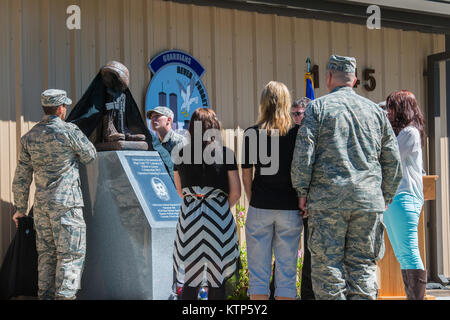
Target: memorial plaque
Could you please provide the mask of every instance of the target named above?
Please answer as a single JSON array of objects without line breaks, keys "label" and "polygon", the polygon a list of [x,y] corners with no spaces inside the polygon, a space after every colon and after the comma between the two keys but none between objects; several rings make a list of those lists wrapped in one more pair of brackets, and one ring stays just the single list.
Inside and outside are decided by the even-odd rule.
[{"label": "memorial plaque", "polygon": [[92,163],[80,169],[82,187],[85,204],[84,212],[87,228],[87,248],[86,261],[78,299],[149,299],[164,300],[169,298],[173,281],[172,262],[173,248],[179,211],[182,199],[178,196],[174,185],[157,152],[143,151],[111,151],[98,153],[98,158]]},{"label": "memorial plaque", "polygon": [[119,153],[119,157],[141,201],[143,206],[146,206],[151,215],[150,219],[152,219],[156,222],[167,221],[177,221],[180,209],[181,200],[163,163],[157,152],[148,152],[147,156],[140,153],[129,152],[125,155]]}]

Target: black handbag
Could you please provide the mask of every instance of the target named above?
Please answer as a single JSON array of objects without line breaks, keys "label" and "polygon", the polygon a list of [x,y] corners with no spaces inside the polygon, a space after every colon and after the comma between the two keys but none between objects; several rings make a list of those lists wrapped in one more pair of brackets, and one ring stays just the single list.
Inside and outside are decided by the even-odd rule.
[{"label": "black handbag", "polygon": [[23,296],[36,297],[38,289],[38,266],[37,264],[38,256],[36,248],[36,233],[33,224],[33,209],[31,209],[28,215],[18,219],[18,227],[15,236],[10,245],[5,256],[0,272],[0,299],[5,300],[14,297]]}]

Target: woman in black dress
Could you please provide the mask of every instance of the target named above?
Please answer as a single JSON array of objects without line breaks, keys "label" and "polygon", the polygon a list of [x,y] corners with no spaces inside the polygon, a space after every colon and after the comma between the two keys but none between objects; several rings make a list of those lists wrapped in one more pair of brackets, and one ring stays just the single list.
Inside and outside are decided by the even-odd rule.
[{"label": "woman in black dress", "polygon": [[230,207],[234,205],[240,197],[241,191],[239,174],[234,154],[230,149],[222,146],[221,141],[220,124],[213,110],[206,108],[198,108],[193,114],[189,125],[190,141],[187,145],[178,148],[178,155],[174,160],[174,177],[177,190],[183,200],[176,233],[173,264],[177,286],[183,286],[181,296],[183,300],[195,300],[201,287],[208,287],[208,296],[209,300],[218,299],[225,299],[225,281],[234,274],[239,256],[239,249],[235,223]]}]

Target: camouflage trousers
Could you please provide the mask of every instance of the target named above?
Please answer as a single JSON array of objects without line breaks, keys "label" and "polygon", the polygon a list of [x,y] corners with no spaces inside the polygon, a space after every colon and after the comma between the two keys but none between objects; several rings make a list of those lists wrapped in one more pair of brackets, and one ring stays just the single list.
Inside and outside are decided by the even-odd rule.
[{"label": "camouflage trousers", "polygon": [[86,250],[86,227],[83,216],[82,208],[68,208],[56,210],[47,208],[40,208],[34,207],[34,221],[36,233],[36,241],[38,256],[38,296],[40,300],[67,299],[75,299],[77,291],[80,287],[81,274],[83,270]]},{"label": "camouflage trousers", "polygon": [[376,262],[384,256],[384,226],[382,220],[382,212],[377,213],[357,210],[351,211],[322,211],[309,210],[308,235],[308,248],[311,254],[311,275],[314,293],[317,300],[337,300],[354,299],[373,300],[377,298]]}]

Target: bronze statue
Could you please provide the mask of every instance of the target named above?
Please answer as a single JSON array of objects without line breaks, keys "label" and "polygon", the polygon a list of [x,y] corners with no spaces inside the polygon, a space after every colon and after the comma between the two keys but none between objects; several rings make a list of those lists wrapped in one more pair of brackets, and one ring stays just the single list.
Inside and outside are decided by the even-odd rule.
[{"label": "bronze statue", "polygon": [[128,69],[122,63],[111,61],[101,68],[86,90],[81,98],[72,109],[66,121],[76,124],[81,130],[94,144],[98,151],[133,150],[157,151],[172,179],[173,179],[173,163],[170,154],[162,145],[158,137],[148,129],[140,110],[133,97],[129,88],[130,77]]},{"label": "bronze statue", "polygon": [[135,141],[145,141],[145,135],[141,134],[134,134],[127,128],[125,119],[126,99],[125,91],[128,87],[129,83],[129,71],[124,65],[116,61],[109,61],[101,70],[102,79],[106,88],[105,105],[106,109],[106,113],[103,117],[102,125],[103,123],[103,142],[110,142],[122,140]]},{"label": "bronze statue", "polygon": [[98,151],[127,150],[153,150],[153,136],[146,126],[144,121],[128,87],[130,82],[130,77],[128,69],[122,63],[115,61],[109,61],[103,66],[78,103],[74,107],[67,120],[78,125],[83,132],[92,140]]}]

